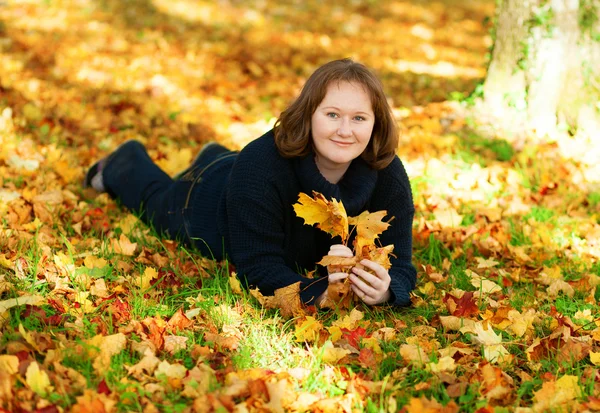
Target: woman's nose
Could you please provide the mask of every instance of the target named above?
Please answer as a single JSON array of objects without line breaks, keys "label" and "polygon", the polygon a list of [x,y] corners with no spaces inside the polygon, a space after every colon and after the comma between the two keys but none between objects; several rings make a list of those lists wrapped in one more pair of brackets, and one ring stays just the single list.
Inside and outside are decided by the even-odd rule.
[{"label": "woman's nose", "polygon": [[338,130],[338,135],[342,136],[347,137],[352,135],[352,130],[349,121],[342,119],[341,123]]}]

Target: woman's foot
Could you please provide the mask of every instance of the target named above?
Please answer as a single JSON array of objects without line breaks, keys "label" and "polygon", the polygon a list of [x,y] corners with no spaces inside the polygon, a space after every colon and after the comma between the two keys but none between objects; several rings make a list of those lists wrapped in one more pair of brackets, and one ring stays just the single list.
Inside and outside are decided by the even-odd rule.
[{"label": "woman's foot", "polygon": [[102,193],[106,191],[103,180],[102,172],[107,161],[107,157],[101,159],[92,165],[87,172],[83,182],[83,187],[87,188],[91,187],[97,191]]}]

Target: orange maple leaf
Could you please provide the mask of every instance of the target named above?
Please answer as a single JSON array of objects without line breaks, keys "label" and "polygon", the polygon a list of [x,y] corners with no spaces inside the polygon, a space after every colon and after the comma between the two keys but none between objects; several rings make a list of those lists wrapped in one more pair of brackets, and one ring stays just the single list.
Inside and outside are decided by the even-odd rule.
[{"label": "orange maple leaf", "polygon": [[257,288],[249,291],[251,295],[257,299],[263,307],[270,309],[280,309],[280,312],[283,317],[299,317],[305,315],[299,295],[300,291],[300,282],[298,282],[276,290],[273,296],[263,296]]}]

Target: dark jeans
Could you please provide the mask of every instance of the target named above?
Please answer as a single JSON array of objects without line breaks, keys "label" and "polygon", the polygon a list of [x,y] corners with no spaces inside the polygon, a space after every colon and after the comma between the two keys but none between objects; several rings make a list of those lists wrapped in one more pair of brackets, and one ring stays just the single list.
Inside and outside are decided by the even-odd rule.
[{"label": "dark jeans", "polygon": [[211,145],[201,152],[190,167],[175,180],[165,173],[152,161],[143,145],[136,141],[129,141],[120,146],[109,158],[103,170],[104,184],[110,195],[119,200],[127,208],[139,214],[142,221],[151,226],[159,233],[171,239],[177,239],[189,245],[195,246],[205,255],[220,258],[222,254],[221,241],[217,226],[218,202],[226,184],[228,173],[237,153],[217,144]]}]

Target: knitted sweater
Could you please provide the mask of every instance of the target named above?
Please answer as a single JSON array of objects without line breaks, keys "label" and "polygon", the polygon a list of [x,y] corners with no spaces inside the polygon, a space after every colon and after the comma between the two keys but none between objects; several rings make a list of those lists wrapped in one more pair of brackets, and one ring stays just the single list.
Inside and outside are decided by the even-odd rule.
[{"label": "knitted sweater", "polygon": [[[318,228],[304,224],[304,220],[296,216],[293,207],[301,191],[311,195],[313,190],[321,193],[327,198],[341,200],[349,216],[357,216],[363,211],[388,210],[387,219],[393,218],[390,226],[380,237],[381,245],[393,244],[395,257],[391,257],[391,305],[406,305],[410,303],[409,294],[416,284],[416,271],[411,262],[412,252],[412,225],[414,209],[408,177],[400,160],[396,157],[388,167],[379,171],[372,170],[360,157],[354,160],[338,184],[331,184],[320,173],[311,154],[303,158],[286,159],[279,154],[274,141],[274,133],[270,131],[244,148],[237,157],[219,207],[219,230],[225,241],[225,248],[238,273],[249,285],[258,287],[263,294],[272,295],[274,290],[301,281],[301,300],[309,305],[327,289],[326,269],[316,265],[328,252],[331,245],[341,242]],[[307,278],[303,273],[316,269],[320,278]]]}]

